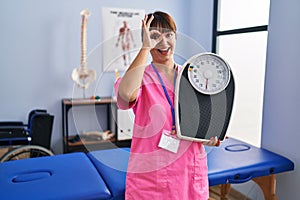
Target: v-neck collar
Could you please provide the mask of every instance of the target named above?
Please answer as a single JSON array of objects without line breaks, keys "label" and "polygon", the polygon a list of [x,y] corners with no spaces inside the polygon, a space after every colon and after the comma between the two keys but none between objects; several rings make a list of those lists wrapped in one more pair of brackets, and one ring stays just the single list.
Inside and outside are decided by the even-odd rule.
[{"label": "v-neck collar", "polygon": [[[156,66],[152,63],[151,62],[151,67],[154,73],[155,73],[155,72],[152,67],[153,64],[154,66],[160,75],[163,81],[166,86],[167,89],[172,91],[172,93],[174,93],[175,85],[174,87],[174,82],[171,82],[166,76],[159,68],[155,67]],[[175,62],[174,67],[175,65],[175,69],[174,73],[179,73],[177,72],[178,68],[178,66]],[[159,83],[159,78],[156,76],[158,80]]]}]

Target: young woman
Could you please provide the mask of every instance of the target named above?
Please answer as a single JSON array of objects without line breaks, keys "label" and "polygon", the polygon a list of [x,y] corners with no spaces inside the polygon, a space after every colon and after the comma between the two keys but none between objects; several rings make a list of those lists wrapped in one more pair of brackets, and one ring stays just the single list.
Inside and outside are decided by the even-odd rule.
[{"label": "young woman", "polygon": [[[126,199],[130,200],[134,199],[139,200],[162,200],[207,200],[209,197],[209,187],[208,183],[206,154],[203,143],[180,140],[176,137],[173,111],[174,99],[174,86],[177,74],[181,67],[174,62],[174,54],[176,42],[176,26],[171,16],[163,12],[154,12],[154,13],[146,15],[142,21],[142,33],[143,45],[136,57],[122,78],[118,79],[115,84],[115,88],[117,96],[117,102],[120,109],[126,109],[133,108],[135,115],[134,127],[126,183]],[[217,139],[213,138],[204,144],[212,146],[217,143]],[[151,54],[152,62],[147,64],[149,54]]]}]

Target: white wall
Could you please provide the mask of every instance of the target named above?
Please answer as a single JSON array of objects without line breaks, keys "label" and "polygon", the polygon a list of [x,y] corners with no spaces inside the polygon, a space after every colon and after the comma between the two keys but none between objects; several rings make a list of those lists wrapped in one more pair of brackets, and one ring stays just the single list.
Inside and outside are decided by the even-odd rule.
[{"label": "white wall", "polygon": [[[0,17],[0,24],[1,28],[0,37],[0,89],[1,93],[0,108],[0,121],[12,120],[27,121],[27,116],[30,110],[36,108],[45,108],[55,116],[52,140],[52,147],[56,153],[62,153],[61,98],[72,98],[74,84],[71,78],[72,69],[80,67],[80,32],[81,20],[80,11],[87,7],[92,13],[88,21],[88,38],[87,43],[88,53],[96,46],[102,43],[101,7],[113,7],[143,9],[147,12],[152,12],[158,9],[170,13],[174,18],[177,24],[178,32],[182,33],[185,37],[200,43],[209,51],[211,39],[211,4],[204,0],[199,1],[193,0],[189,1],[175,0],[125,0],[103,0],[99,1],[87,0],[53,0],[49,1],[29,0],[1,0],[0,5],[1,10]],[[99,77],[98,88],[92,93],[88,93],[87,96],[94,94],[102,96],[111,96],[114,77],[114,73],[102,73],[101,66],[96,69]],[[191,5],[201,6],[201,21],[197,17],[197,8]],[[188,12],[191,7],[193,12]]]},{"label": "white wall", "polygon": [[277,177],[277,189],[278,199],[294,200],[300,198],[299,182],[300,178],[300,172],[298,166],[300,163],[299,149],[300,133],[300,90],[300,64],[299,60],[300,56],[300,5],[300,1],[296,0],[290,0],[284,1],[276,0],[272,0],[270,9],[269,36],[268,40],[267,63],[266,72],[264,106],[262,136],[262,147],[283,155],[291,159],[295,164],[295,171],[290,173],[280,174]]}]

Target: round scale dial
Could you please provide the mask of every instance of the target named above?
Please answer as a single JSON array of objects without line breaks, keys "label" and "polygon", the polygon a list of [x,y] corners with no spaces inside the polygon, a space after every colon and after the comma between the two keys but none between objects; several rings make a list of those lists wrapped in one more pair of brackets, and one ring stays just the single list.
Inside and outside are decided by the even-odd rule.
[{"label": "round scale dial", "polygon": [[227,86],[230,80],[230,68],[228,64],[220,57],[215,54],[211,53],[204,53],[193,56],[187,63],[189,63],[188,70],[188,78],[191,84],[195,89],[201,93],[211,95],[216,94],[224,90]]}]

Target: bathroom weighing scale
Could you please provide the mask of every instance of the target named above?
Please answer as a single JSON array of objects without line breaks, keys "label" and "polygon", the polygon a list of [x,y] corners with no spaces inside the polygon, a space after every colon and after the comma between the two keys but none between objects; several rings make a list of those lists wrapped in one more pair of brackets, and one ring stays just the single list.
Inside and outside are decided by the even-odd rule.
[{"label": "bathroom weighing scale", "polygon": [[228,63],[218,55],[213,53],[200,53],[187,60],[178,74],[175,89],[175,101],[174,105],[175,113],[176,130],[178,138],[194,141],[206,141],[213,137],[218,137],[218,139],[222,141],[225,137],[229,123],[233,107],[235,86],[232,72]]}]

